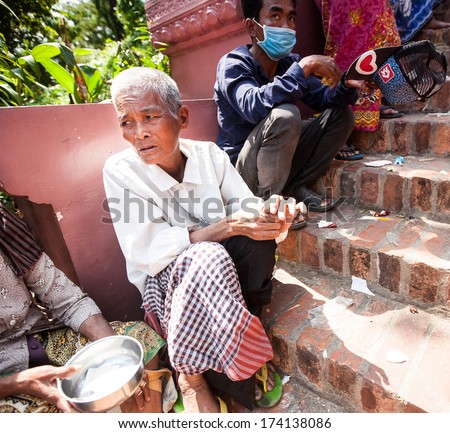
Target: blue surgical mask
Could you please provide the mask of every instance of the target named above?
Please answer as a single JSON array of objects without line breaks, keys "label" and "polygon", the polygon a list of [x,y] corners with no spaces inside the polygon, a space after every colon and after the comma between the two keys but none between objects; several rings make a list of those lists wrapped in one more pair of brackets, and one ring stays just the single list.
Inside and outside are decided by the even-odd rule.
[{"label": "blue surgical mask", "polygon": [[252,20],[258,25],[263,28],[264,34],[264,40],[260,42],[257,38],[257,43],[273,61],[277,61],[289,55],[296,44],[296,31],[288,28],[268,26],[259,24],[256,20]]}]

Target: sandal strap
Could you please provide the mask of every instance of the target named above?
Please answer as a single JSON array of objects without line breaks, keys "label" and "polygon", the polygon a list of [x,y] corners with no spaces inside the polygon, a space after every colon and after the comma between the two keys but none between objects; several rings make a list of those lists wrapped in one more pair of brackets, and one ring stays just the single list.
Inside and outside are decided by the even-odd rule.
[{"label": "sandal strap", "polygon": [[320,206],[322,199],[319,195],[307,187],[306,186],[302,186],[297,192],[298,196],[299,194],[300,200],[298,201],[303,201],[307,207],[309,204],[313,204],[317,206]]},{"label": "sandal strap", "polygon": [[258,372],[255,373],[255,378],[262,383],[263,388],[263,392],[266,393],[267,391],[267,386],[268,372],[267,365],[266,363],[259,369],[260,373]]}]

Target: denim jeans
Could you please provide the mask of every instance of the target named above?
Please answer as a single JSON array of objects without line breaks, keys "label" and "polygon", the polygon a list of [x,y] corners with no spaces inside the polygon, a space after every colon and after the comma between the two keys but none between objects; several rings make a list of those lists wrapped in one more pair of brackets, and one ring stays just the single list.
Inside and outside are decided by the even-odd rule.
[{"label": "denim jeans", "polygon": [[318,179],[327,169],[338,152],[345,144],[354,127],[354,119],[353,112],[347,107],[333,107],[326,110],[316,117],[302,121],[299,109],[294,104],[283,104],[271,110],[273,111],[255,127],[248,137],[238,157],[236,168],[254,194],[265,199],[269,198],[271,194],[289,194],[295,197],[295,190],[301,186],[310,184]]}]

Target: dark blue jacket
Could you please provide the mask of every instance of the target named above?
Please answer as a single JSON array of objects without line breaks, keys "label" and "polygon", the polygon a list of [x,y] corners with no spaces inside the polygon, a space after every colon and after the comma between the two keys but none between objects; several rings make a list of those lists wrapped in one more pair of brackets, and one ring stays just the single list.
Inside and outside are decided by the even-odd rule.
[{"label": "dark blue jacket", "polygon": [[249,51],[251,45],[238,47],[223,57],[218,64],[214,95],[218,110],[219,133],[217,143],[221,148],[227,152],[234,164],[247,137],[257,124],[268,115],[273,108],[284,103],[294,104],[298,99],[317,111],[322,111],[332,106],[345,106],[354,104],[359,96],[356,90],[348,88],[341,82],[333,89],[323,85],[319,79],[312,75],[306,80],[302,69],[298,64],[301,58],[298,54],[292,54],[280,60],[277,67],[276,75],[273,81],[269,80]]}]

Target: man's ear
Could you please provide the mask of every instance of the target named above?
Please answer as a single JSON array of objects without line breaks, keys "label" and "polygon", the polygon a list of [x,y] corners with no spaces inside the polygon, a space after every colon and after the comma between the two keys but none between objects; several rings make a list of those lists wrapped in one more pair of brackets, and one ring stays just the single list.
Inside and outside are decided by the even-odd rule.
[{"label": "man's ear", "polygon": [[249,35],[253,38],[252,39],[256,37],[256,28],[255,30],[256,25],[253,19],[247,18],[245,21],[245,26]]},{"label": "man's ear", "polygon": [[179,110],[179,115],[178,113],[180,129],[185,129],[188,127],[189,121],[189,110],[187,106],[186,105],[182,105]]}]

